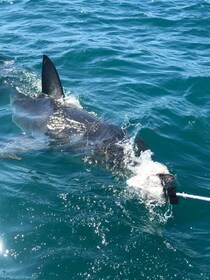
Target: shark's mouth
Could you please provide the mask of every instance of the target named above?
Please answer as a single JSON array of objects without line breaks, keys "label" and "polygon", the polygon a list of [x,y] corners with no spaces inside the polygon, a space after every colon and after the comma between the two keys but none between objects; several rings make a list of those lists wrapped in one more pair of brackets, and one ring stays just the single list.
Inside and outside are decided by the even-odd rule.
[{"label": "shark's mouth", "polygon": [[171,174],[158,174],[159,177],[161,181],[161,183],[163,187],[164,194],[166,198],[170,203],[171,204],[178,204],[179,200],[176,194],[175,181],[175,176]]}]

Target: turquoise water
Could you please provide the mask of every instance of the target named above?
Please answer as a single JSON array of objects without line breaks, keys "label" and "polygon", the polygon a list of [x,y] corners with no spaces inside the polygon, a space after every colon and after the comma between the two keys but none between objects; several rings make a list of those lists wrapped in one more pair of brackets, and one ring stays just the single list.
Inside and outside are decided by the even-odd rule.
[{"label": "turquoise water", "polygon": [[[18,149],[23,145],[21,131],[12,121],[12,113],[9,96],[12,90],[4,81],[12,80],[15,85],[30,93],[36,92],[40,86],[41,59],[43,52],[52,58],[57,67],[67,95],[75,98],[85,110],[96,113],[98,117],[127,128],[132,137],[138,132],[146,141],[154,154],[154,159],[166,165],[177,178],[177,191],[210,197],[210,100],[210,60],[209,56],[210,42],[209,32],[210,20],[210,1],[204,1],[133,1],[65,1],[15,0],[0,2],[0,145],[4,146],[11,139],[18,139],[12,147]],[[209,202],[181,198],[178,206],[147,207],[134,190],[129,189],[124,178],[119,178],[102,166],[94,166],[71,154],[42,152],[38,148],[37,151],[26,153],[20,159],[1,157],[0,190],[0,279],[159,279],[210,279],[210,206]]]}]

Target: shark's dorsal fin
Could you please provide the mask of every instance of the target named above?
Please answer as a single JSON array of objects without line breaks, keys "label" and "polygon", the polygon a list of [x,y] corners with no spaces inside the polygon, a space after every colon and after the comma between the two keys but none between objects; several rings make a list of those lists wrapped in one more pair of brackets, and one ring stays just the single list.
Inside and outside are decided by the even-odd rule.
[{"label": "shark's dorsal fin", "polygon": [[48,56],[44,55],[43,54],[42,73],[42,92],[46,94],[51,96],[56,99],[59,99],[64,97],[64,94],[60,79],[54,64],[53,63],[49,58]]}]

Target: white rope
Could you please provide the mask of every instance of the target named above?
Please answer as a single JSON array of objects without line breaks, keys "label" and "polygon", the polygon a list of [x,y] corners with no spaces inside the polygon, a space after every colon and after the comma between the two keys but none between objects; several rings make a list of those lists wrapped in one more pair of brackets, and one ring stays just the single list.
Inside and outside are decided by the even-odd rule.
[{"label": "white rope", "polygon": [[210,197],[206,197],[194,195],[183,193],[177,193],[177,196],[180,196],[186,198],[198,199],[199,200],[210,201]]}]

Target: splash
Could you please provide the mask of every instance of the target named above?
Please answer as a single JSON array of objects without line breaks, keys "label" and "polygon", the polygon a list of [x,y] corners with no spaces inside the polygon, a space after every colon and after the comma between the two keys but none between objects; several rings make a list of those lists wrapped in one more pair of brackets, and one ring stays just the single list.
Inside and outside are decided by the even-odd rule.
[{"label": "splash", "polygon": [[[130,171],[130,175],[126,182],[127,184],[127,195],[138,197],[141,203],[143,203],[149,211],[150,216],[150,220],[157,219],[162,222],[166,222],[172,215],[171,206],[166,204],[163,192],[163,187],[160,180],[159,176],[156,175],[160,173],[169,174],[168,168],[164,165],[152,159],[153,154],[151,150],[147,150],[141,153],[140,157],[136,157],[133,148],[132,142],[126,143],[124,148],[125,152],[125,162],[126,168]],[[164,213],[159,209],[166,205],[166,210]]]},{"label": "splash", "polygon": [[161,173],[169,174],[167,167],[158,162],[153,161],[152,158],[152,152],[149,150],[146,151],[141,153],[140,159],[140,163],[134,167],[132,167],[132,169],[134,174],[135,175],[130,178],[127,181],[128,186],[133,187],[140,190],[142,194],[142,198],[145,200],[150,199],[159,201],[162,196],[163,190],[160,179],[156,174]]},{"label": "splash", "polygon": [[65,102],[66,104],[70,104],[71,106],[71,104],[76,106],[81,109],[82,109],[82,105],[80,103],[79,99],[73,95],[72,94],[71,92],[66,92],[65,97]]}]

